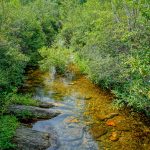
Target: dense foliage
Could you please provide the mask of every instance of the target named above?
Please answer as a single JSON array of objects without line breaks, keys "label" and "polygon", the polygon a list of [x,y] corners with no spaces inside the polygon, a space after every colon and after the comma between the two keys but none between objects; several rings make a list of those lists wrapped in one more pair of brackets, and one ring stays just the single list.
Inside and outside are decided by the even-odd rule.
[{"label": "dense foliage", "polygon": [[59,18],[58,3],[51,1],[43,1],[39,0],[31,2],[27,1],[13,0],[6,2],[2,0],[1,2],[0,17],[0,72],[0,88],[7,88],[13,86],[18,86],[21,82],[24,71],[26,65],[36,65],[38,60],[40,60],[40,56],[38,52],[38,49],[44,46],[49,46],[51,45],[58,30],[60,26],[59,23]]},{"label": "dense foliage", "polygon": [[3,116],[5,117],[0,117],[0,149],[7,149],[14,148],[15,146],[15,145],[9,142],[13,136],[15,132],[15,131],[19,124],[17,120],[14,116]]}]

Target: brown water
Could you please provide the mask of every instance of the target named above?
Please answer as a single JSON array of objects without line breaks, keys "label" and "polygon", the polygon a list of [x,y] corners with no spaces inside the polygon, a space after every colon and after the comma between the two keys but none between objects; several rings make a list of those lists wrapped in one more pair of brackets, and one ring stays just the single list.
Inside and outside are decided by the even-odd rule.
[{"label": "brown water", "polygon": [[116,109],[112,106],[112,97],[109,93],[102,90],[98,87],[91,83],[86,77],[82,75],[74,68],[70,69],[65,76],[56,75],[55,68],[54,68],[48,73],[42,73],[38,70],[32,71],[32,69],[29,73],[29,78],[23,90],[32,91],[34,94],[34,98],[43,101],[54,102],[57,106],[53,108],[62,112],[61,115],[49,120],[38,121],[33,124],[33,129],[47,132],[51,132],[50,127],[57,133],[58,137],[58,142],[56,146],[48,149],[50,150],[54,149],[59,150],[112,150],[150,150],[150,126],[149,122],[144,119],[136,113],[130,110],[125,109],[120,111]]}]

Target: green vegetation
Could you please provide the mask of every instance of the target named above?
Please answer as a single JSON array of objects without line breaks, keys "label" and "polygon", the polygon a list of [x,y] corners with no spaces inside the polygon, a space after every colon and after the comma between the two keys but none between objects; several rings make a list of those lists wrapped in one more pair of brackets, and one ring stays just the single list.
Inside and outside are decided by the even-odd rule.
[{"label": "green vegetation", "polygon": [[36,116],[35,116],[30,112],[27,110],[22,110],[24,111],[19,112],[21,111],[16,112],[15,116],[19,119],[17,120],[26,120],[36,118]]},{"label": "green vegetation", "polygon": [[25,94],[9,93],[2,93],[0,96],[0,104],[1,102],[0,109],[0,114],[4,114],[7,113],[7,109],[9,105],[13,104],[24,105],[38,106],[39,104],[39,102],[33,99],[32,99],[30,94]]},{"label": "green vegetation", "polygon": [[38,102],[32,99],[30,95],[24,95],[13,93],[1,93],[0,98],[0,132],[0,149],[11,149],[15,147],[15,146],[11,141],[16,129],[19,125],[19,123],[18,119],[22,120],[23,119],[32,118],[30,117],[34,116],[27,111],[26,111],[19,113],[14,116],[10,115],[8,115],[7,111],[7,107],[8,109],[9,105],[14,104],[27,105],[38,106]]},{"label": "green vegetation", "polygon": [[57,71],[57,72],[62,73],[64,73],[67,68],[68,65],[70,60],[71,53],[69,52],[72,52],[68,50],[60,47],[61,48],[54,47],[48,48],[44,47],[38,51],[40,52],[40,53],[43,59],[40,62],[41,69],[46,70],[47,70],[51,67],[49,66],[55,66]]},{"label": "green vegetation", "polygon": [[[119,106],[127,105],[132,107],[138,111],[143,111],[149,114],[150,104],[150,89],[149,91],[150,73],[149,61],[150,55],[150,9],[150,0],[139,0],[135,1],[129,0],[122,0],[124,1],[114,0],[107,1],[101,0],[6,0],[0,0],[0,109],[2,124],[5,124],[5,120],[9,117],[4,115],[9,105],[13,103],[17,104],[34,105],[38,105],[28,96],[21,95],[17,93],[18,89],[22,84],[25,79],[24,75],[25,69],[29,66],[36,66],[40,64],[41,68],[45,70],[54,65],[59,73],[64,73],[69,63],[73,61],[80,68],[82,73],[86,74],[94,83],[104,88],[110,89],[116,97],[115,104]],[[1,149],[9,148],[10,144],[8,144],[13,132],[8,130],[11,135],[3,141],[3,144],[0,143]],[[1,125],[1,130],[8,127],[10,127]]]},{"label": "green vegetation", "polygon": [[57,32],[59,28],[58,5],[56,2],[48,1],[43,2],[39,0],[30,2],[24,6],[24,1],[17,0],[7,1],[5,2],[1,0],[0,11],[0,47],[1,51],[0,58],[0,86],[2,89],[15,87],[20,85],[22,81],[23,77],[24,70],[27,65],[37,65],[37,61],[41,58],[37,50],[44,46],[50,46],[52,43]]},{"label": "green vegetation", "polygon": [[15,131],[19,124],[16,118],[17,117],[11,116],[3,116],[5,117],[0,117],[0,149],[8,149],[13,148],[16,146],[10,142],[15,132]]}]

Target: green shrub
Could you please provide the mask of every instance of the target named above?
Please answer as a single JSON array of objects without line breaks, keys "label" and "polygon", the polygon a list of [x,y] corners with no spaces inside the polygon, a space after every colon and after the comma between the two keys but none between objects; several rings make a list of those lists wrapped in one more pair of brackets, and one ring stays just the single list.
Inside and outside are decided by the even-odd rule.
[{"label": "green shrub", "polygon": [[0,36],[0,87],[10,89],[14,86],[16,86],[20,85],[23,79],[23,76],[24,70],[28,61],[28,58],[23,54],[19,51],[18,47],[15,47],[12,43],[7,41],[3,36]]},{"label": "green shrub", "polygon": [[1,150],[14,148],[15,146],[11,141],[15,133],[16,128],[20,125],[19,124],[16,118],[17,117],[11,116],[1,116],[0,119],[0,148]]},{"label": "green shrub", "polygon": [[44,47],[38,51],[40,52],[40,53],[43,59],[43,60],[40,61],[40,65],[43,70],[49,70],[51,66],[52,68],[53,66],[56,67],[56,70],[61,73],[65,73],[64,72],[67,68],[68,65],[70,61],[70,52],[72,51],[64,48],[57,47],[53,47],[49,48]]},{"label": "green shrub", "polygon": [[24,120],[28,119],[32,119],[38,117],[36,116],[27,110],[22,110],[24,111],[16,111],[15,116],[16,117],[20,120],[20,121],[26,119]]},{"label": "green shrub", "polygon": [[136,110],[140,110],[144,109],[148,115],[150,112],[146,110],[148,109],[150,105],[149,96],[149,75],[150,71],[149,67],[148,62],[150,55],[148,51],[143,49],[141,52],[140,50],[137,52],[133,52],[131,56],[127,58],[124,64],[126,67],[127,68],[125,73],[126,75],[126,80],[123,78],[125,82],[124,83],[121,88],[123,89],[119,89],[118,87],[115,87],[113,91],[118,98],[118,102],[120,103],[125,102],[130,106],[134,107]]}]

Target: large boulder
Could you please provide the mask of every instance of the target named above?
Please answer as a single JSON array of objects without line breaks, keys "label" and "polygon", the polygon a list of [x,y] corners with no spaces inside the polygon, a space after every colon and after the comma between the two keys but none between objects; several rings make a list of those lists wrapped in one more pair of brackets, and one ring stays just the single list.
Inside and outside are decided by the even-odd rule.
[{"label": "large boulder", "polygon": [[51,133],[42,132],[34,130],[31,129],[33,128],[28,128],[24,126],[22,126],[16,130],[16,133],[13,139],[13,140],[16,145],[17,150],[46,150],[48,148],[55,147],[57,144],[57,140],[56,135],[50,134]]}]

